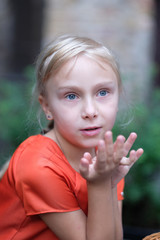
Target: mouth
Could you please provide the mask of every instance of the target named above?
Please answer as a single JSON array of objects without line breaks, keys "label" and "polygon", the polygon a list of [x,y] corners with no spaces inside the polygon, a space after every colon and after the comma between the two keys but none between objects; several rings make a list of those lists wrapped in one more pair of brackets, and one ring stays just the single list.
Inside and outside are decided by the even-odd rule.
[{"label": "mouth", "polygon": [[99,127],[93,127],[84,129],[82,130],[86,131],[91,131],[99,129]]},{"label": "mouth", "polygon": [[89,128],[81,129],[81,133],[85,136],[94,136],[99,134],[101,130],[101,127],[87,127]]}]

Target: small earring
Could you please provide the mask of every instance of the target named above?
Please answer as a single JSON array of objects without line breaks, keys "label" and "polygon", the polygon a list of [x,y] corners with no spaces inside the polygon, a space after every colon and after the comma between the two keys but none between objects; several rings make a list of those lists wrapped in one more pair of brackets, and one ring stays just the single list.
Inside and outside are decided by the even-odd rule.
[{"label": "small earring", "polygon": [[51,120],[51,116],[49,115],[47,115],[47,119],[50,120]]}]

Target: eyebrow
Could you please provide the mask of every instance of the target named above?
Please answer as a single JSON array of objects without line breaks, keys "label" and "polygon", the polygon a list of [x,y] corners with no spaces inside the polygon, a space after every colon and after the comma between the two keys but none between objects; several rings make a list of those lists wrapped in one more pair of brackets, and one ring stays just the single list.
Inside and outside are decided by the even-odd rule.
[{"label": "eyebrow", "polygon": [[[70,85],[66,86],[63,86],[58,88],[58,91],[62,92],[65,91],[81,91],[81,87],[80,87],[76,85]],[[107,81],[95,84],[96,85],[92,88],[96,89],[105,88],[111,87],[114,87],[115,83],[114,81],[110,81],[106,82]]]},{"label": "eyebrow", "polygon": [[80,90],[80,87],[72,85],[68,86],[60,87],[59,86],[58,91],[67,91],[65,90],[70,91],[76,90],[74,91],[79,90]]},{"label": "eyebrow", "polygon": [[112,79],[111,81],[98,83],[95,85],[95,88],[100,88],[103,87],[101,88],[106,87],[112,87],[116,84],[115,83]]}]

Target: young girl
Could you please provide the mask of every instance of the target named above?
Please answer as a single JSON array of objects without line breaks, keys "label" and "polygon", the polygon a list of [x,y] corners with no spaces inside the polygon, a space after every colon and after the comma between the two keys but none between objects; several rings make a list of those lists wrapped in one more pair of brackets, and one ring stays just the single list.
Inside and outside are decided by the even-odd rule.
[{"label": "young girl", "polygon": [[20,145],[13,155],[8,168],[0,183],[0,239],[20,240],[24,239],[47,240],[57,239],[66,240],[122,240],[123,236],[121,215],[122,205],[123,179],[133,164],[143,153],[143,149],[130,150],[136,138],[136,133],[131,133],[127,140],[121,134],[113,144],[112,131],[118,109],[118,101],[122,86],[117,65],[110,51],[99,43],[87,38],[68,36],[59,38],[50,44],[40,55],[37,62],[37,89],[39,101],[46,116],[52,127],[42,135],[31,136]]}]

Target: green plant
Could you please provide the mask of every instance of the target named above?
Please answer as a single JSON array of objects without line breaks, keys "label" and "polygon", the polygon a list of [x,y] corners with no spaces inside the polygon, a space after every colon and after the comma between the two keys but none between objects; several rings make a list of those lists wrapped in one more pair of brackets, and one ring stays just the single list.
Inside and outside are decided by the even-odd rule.
[{"label": "green plant", "polygon": [[31,67],[27,67],[24,74],[21,78],[14,81],[3,79],[0,80],[0,125],[1,131],[0,140],[2,152],[0,154],[0,168],[6,160],[10,157],[19,144],[31,134],[35,134],[41,131],[36,117],[37,111],[36,107],[31,103],[31,95],[34,75],[33,71],[35,70]]},{"label": "green plant", "polygon": [[140,147],[144,148],[144,153],[138,161],[133,167],[129,173],[126,178],[125,194],[124,207],[124,223],[137,226],[155,228],[159,228],[160,224],[160,187],[159,189],[160,181],[160,116],[159,105],[160,99],[160,89],[155,90],[149,103],[139,104],[134,108],[134,120],[125,128],[116,127],[115,132],[116,135],[120,133],[124,134],[127,137],[131,131],[135,131],[137,133],[138,137],[134,145],[135,150]]}]

